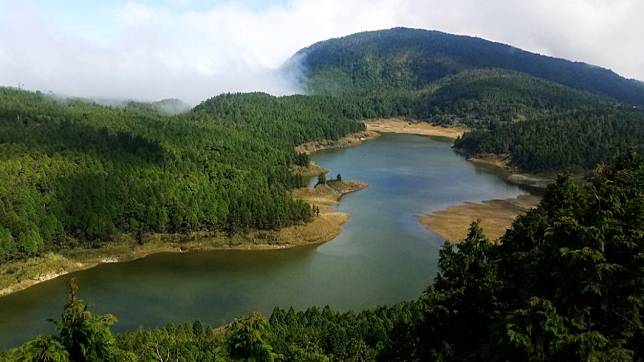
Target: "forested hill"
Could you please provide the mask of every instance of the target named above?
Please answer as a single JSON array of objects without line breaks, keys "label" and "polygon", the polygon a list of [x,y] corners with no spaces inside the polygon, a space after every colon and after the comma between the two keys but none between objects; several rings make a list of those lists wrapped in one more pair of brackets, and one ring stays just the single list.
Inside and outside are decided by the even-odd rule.
[{"label": "forested hill", "polygon": [[158,101],[150,102],[139,102],[131,101],[127,102],[124,106],[129,108],[138,107],[144,110],[150,110],[159,112],[163,114],[170,115],[175,115],[188,112],[192,107],[186,103],[179,99],[173,98],[169,98]]},{"label": "forested hill", "polygon": [[478,38],[417,29],[395,28],[394,29],[359,33],[340,38],[323,41],[297,52],[288,64],[299,67],[303,71],[310,89],[319,92],[362,92],[375,89],[394,88],[405,88],[420,89],[441,78],[470,69],[497,68],[517,71],[579,89],[610,97],[628,104],[644,106],[644,87],[641,82],[624,78],[610,70],[588,64],[540,55],[502,44]]},{"label": "forested hill", "polygon": [[388,30],[366,32],[320,42],[301,50],[287,63],[287,67],[295,67],[303,73],[302,82],[312,95],[334,95],[361,105],[362,117],[400,116],[445,125],[463,125],[474,130],[455,143],[459,149],[472,156],[491,154],[507,157],[511,165],[528,172],[546,172],[566,170],[583,171],[603,162],[610,162],[627,149],[643,151],[644,139],[644,87],[642,82],[626,79],[609,70],[586,64],[534,54],[506,45],[477,38],[416,29],[397,28]]},{"label": "forested hill", "polygon": [[[92,104],[82,100],[58,100],[38,92],[34,93],[0,87],[0,262],[72,246],[99,246],[123,235],[139,239],[147,233],[189,233],[193,231],[217,231],[236,232],[251,229],[273,229],[307,221],[312,217],[309,205],[292,199],[287,193],[288,189],[301,186],[304,180],[290,172],[289,165],[307,165],[308,157],[294,153],[293,145],[313,140],[331,139],[364,129],[364,125],[350,120],[341,113],[323,112],[316,103],[297,98],[278,98],[257,94],[221,96],[203,104],[197,111],[175,116],[167,116],[146,106],[114,108]],[[238,109],[240,114],[217,111],[216,104],[232,102],[231,109]]]},{"label": "forested hill", "polygon": [[423,90],[407,92],[408,96],[416,99],[413,117],[421,119],[430,119],[436,123],[449,124],[457,122],[470,127],[478,128],[499,124],[530,120],[540,117],[568,111],[615,108],[617,103],[607,98],[518,72],[498,69],[474,69],[447,76],[433,83]]}]

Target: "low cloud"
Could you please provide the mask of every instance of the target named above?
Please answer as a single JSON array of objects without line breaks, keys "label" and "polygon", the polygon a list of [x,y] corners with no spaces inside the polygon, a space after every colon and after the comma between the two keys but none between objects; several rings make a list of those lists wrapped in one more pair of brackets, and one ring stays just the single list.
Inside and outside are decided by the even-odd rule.
[{"label": "low cloud", "polygon": [[281,4],[256,7],[226,0],[204,9],[192,10],[189,1],[172,1],[163,5],[152,6],[134,1],[122,3],[109,20],[110,28],[106,36],[99,37],[73,30],[74,26],[62,26],[59,20],[35,1],[17,2],[0,0],[0,84],[41,90],[76,96],[148,100],[175,97],[194,103],[223,92],[260,90],[280,95],[299,91],[295,85],[276,71],[285,60],[296,51],[317,41],[361,31],[403,26],[425,28],[483,37],[541,53],[588,62],[611,68],[626,76],[644,79],[644,50],[640,45],[644,30],[637,17],[644,12],[644,2],[636,0],[617,0],[609,2],[590,0],[520,2],[505,0],[398,0],[390,1],[292,0]]}]

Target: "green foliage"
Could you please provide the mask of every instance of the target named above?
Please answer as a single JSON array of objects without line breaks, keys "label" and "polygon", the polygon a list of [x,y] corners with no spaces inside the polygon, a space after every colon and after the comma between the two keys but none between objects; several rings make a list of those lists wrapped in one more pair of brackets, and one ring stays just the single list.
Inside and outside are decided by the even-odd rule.
[{"label": "green foliage", "polygon": [[3,260],[34,255],[47,250],[77,245],[98,246],[123,234],[139,240],[146,233],[183,233],[202,230],[236,232],[252,229],[274,229],[311,220],[312,212],[307,203],[290,199],[286,190],[303,185],[302,177],[289,172],[290,165],[308,165],[308,156],[293,152],[294,145],[314,140],[339,138],[348,133],[364,130],[364,124],[351,121],[342,108],[335,108],[322,99],[297,96],[278,98],[263,94],[223,95],[202,103],[193,112],[170,117],[143,107],[110,108],[78,100],[56,100],[42,94],[2,88],[0,92],[0,256]]},{"label": "green foliage", "polygon": [[549,360],[636,360],[642,356],[642,323],[639,316],[644,294],[643,254],[644,212],[644,160],[632,154],[619,159],[613,167],[600,167],[588,181],[578,184],[564,176],[549,188],[540,206],[517,220],[497,245],[488,244],[474,226],[465,242],[459,245],[457,251],[449,244],[442,250],[438,277],[423,299],[427,305],[424,318],[410,327],[408,334],[420,336],[423,342],[413,347],[407,357],[420,359]]},{"label": "green foliage", "polygon": [[70,361],[69,354],[63,345],[57,340],[51,337],[40,336],[28,342],[17,351],[15,357],[17,361],[32,362],[66,362]]},{"label": "green foliage", "polygon": [[0,259],[4,260],[9,258],[17,253],[18,249],[14,239],[10,231],[0,226]]},{"label": "green foliage", "polygon": [[431,85],[432,92],[422,93],[415,113],[425,118],[429,118],[436,122],[447,124],[457,122],[475,128],[490,128],[503,124],[533,120],[542,117],[569,111],[603,108],[610,108],[615,103],[608,99],[518,72],[496,69],[475,69],[461,72],[455,75],[442,78]]},{"label": "green foliage", "polygon": [[607,69],[531,53],[506,45],[492,42],[477,38],[416,29],[395,28],[388,30],[365,32],[320,42],[299,51],[290,61],[300,69],[305,69],[305,84],[314,92],[329,92],[366,93],[388,89],[421,89],[443,77],[474,69],[496,68],[519,72],[561,84],[573,88],[607,96],[634,105],[644,106],[644,89],[639,82],[626,79]]},{"label": "green foliage", "polygon": [[116,339],[110,331],[110,327],[117,319],[111,315],[96,315],[89,311],[86,304],[77,298],[78,288],[73,277],[68,283],[68,302],[64,309],[60,320],[55,321],[57,333],[56,337],[44,336],[39,336],[20,347],[6,352],[6,360],[37,362],[64,362],[71,361],[75,362],[104,361],[136,361],[135,355],[118,347]]},{"label": "green foliage", "polygon": [[229,328],[228,346],[230,357],[261,362],[270,362],[275,361],[276,356],[271,346],[266,340],[268,336],[269,329],[268,322],[264,317],[257,313],[254,313],[246,319],[234,321]]},{"label": "green foliage", "polygon": [[177,116],[166,116],[151,108],[134,104],[121,108],[110,108],[78,100],[59,101],[44,95],[3,88],[0,92],[0,259],[5,260],[36,255],[44,251],[73,246],[96,246],[125,234],[141,243],[147,233],[189,233],[193,231],[223,231],[234,233],[251,229],[275,229],[311,220],[313,212],[307,204],[290,199],[286,190],[304,185],[302,177],[291,173],[288,168],[293,165],[307,166],[309,157],[292,151],[294,146],[313,140],[337,139],[347,134],[364,130],[364,124],[351,120],[377,117],[400,116],[426,119],[445,124],[463,124],[476,129],[456,142],[456,146],[469,154],[489,153],[509,154],[512,164],[526,171],[543,171],[591,168],[599,162],[609,162],[630,146],[642,150],[644,131],[641,112],[614,105],[612,101],[513,71],[494,69],[473,69],[444,77],[420,88],[396,87],[383,91],[334,95],[274,97],[262,93],[227,94],[212,98],[195,107],[193,111]]},{"label": "green foliage", "polygon": [[498,244],[490,243],[477,223],[473,223],[465,240],[456,244],[446,243],[440,252],[439,271],[433,283],[419,299],[359,312],[338,312],[326,307],[320,310],[314,306],[304,311],[275,308],[268,319],[256,313],[220,328],[214,328],[197,323],[135,331],[113,338],[109,332],[110,317],[95,317],[71,294],[55,339],[40,337],[13,351],[8,355],[49,356],[63,360],[68,354],[72,360],[82,360],[91,354],[93,360],[154,360],[346,361],[634,361],[640,361],[644,355],[644,324],[640,317],[644,301],[644,160],[633,153],[620,157],[612,166],[601,166],[587,179],[580,182],[564,176],[548,188],[540,205],[517,219]]},{"label": "green foliage", "polygon": [[63,312],[61,320],[56,321],[56,327],[58,334],[58,341],[65,347],[72,361],[104,361],[115,360],[116,352],[116,341],[109,328],[116,320],[115,316],[109,315],[96,316],[88,310],[87,305],[81,301],[77,299],[78,288],[75,283],[75,279],[70,279],[68,296],[69,300]]},{"label": "green foliage", "polygon": [[[176,360],[185,361],[224,361],[229,360],[224,336],[221,330],[206,326],[205,327],[199,323],[194,323],[174,326],[170,325],[160,328],[148,330],[141,330],[125,333],[117,337],[118,345],[122,350],[129,351],[131,355],[136,356],[134,360],[147,361],[157,361],[161,360],[172,361]],[[203,328],[195,327],[200,324]]]},{"label": "green foliage", "polygon": [[609,109],[568,112],[527,121],[496,125],[488,130],[476,130],[467,134],[455,143],[455,147],[459,148],[470,154],[490,153],[499,154],[509,154],[512,165],[527,171],[538,171],[590,169],[599,163],[613,162],[618,155],[630,149],[644,151],[644,112],[617,108]]},{"label": "green foliage", "polygon": [[479,39],[422,30],[398,28],[389,30],[361,33],[317,43],[297,53],[291,62],[305,70],[303,82],[313,94],[339,95],[346,102],[354,103],[355,112],[363,118],[398,116],[425,120],[446,125],[463,125],[474,129],[455,145],[471,156],[486,153],[509,155],[512,165],[529,172],[569,170],[588,170],[600,162],[609,162],[633,145],[641,151],[644,144],[642,114],[638,108],[644,106],[644,90],[638,82],[625,79],[606,69],[530,53],[504,45]]},{"label": "green foliage", "polygon": [[317,181],[317,185],[322,185],[327,183],[326,174],[322,173],[323,174],[318,175]]}]

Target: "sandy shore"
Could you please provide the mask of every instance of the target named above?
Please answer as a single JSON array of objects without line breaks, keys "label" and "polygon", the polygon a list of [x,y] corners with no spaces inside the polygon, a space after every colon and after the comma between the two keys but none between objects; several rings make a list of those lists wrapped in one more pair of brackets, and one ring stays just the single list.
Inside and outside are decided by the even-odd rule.
[{"label": "sandy shore", "polygon": [[484,154],[473,157],[468,157],[467,160],[480,167],[492,169],[500,173],[501,176],[506,180],[511,183],[540,189],[544,189],[555,180],[556,176],[549,174],[535,174],[523,173],[509,165],[509,155],[500,155]]},{"label": "sandy shore", "polygon": [[326,140],[309,142],[296,147],[295,149],[297,152],[309,154],[326,149],[350,147],[358,145],[368,140],[378,137],[380,134],[374,131],[366,130],[366,131],[355,133],[341,138],[337,140]]},{"label": "sandy shore", "polygon": [[418,220],[430,230],[436,233],[446,240],[453,242],[458,242],[463,240],[466,236],[470,224],[478,219],[481,221],[481,226],[487,237],[491,240],[498,240],[511,225],[518,215],[524,214],[539,203],[541,198],[537,196],[529,195],[522,195],[516,198],[503,200],[490,200],[479,203],[467,203],[446,208],[428,215],[421,215]]},{"label": "sandy shore", "polygon": [[434,136],[452,139],[455,139],[463,135],[467,130],[463,128],[451,127],[445,127],[434,125],[428,122],[411,121],[398,118],[392,118],[390,119],[377,119],[364,121],[368,131],[372,131],[380,133],[388,133],[411,134],[427,136]]},{"label": "sandy shore", "polygon": [[[337,140],[327,140],[310,142],[300,145],[294,149],[298,152],[310,154],[318,151],[327,149],[351,147],[359,145],[366,141],[379,137],[383,133],[414,134],[416,135],[441,137],[449,139],[455,139],[463,135],[466,129],[437,126],[427,122],[405,120],[398,118],[392,118],[388,119],[372,119],[363,121],[367,128],[366,131],[355,133],[341,138]],[[318,174],[327,171],[322,168],[322,172],[318,172]],[[294,172],[298,172],[298,168],[294,168]],[[320,166],[313,164],[313,168]]]}]

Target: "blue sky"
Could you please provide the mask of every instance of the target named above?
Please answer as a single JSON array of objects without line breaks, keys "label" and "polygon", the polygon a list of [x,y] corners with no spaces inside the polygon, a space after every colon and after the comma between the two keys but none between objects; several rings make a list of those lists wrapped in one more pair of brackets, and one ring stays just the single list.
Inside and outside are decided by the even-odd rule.
[{"label": "blue sky", "polygon": [[524,0],[280,0],[274,1],[240,0],[0,0],[0,86],[16,86],[77,96],[138,99],[143,100],[177,97],[193,103],[225,91],[266,91],[277,95],[298,92],[297,86],[274,71],[296,51],[317,41],[362,31],[403,26],[439,30],[451,33],[477,36],[536,52],[607,67],[625,76],[644,80],[644,24],[640,19],[644,11],[644,0]]},{"label": "blue sky", "polygon": [[[142,0],[135,1],[125,0],[21,0],[28,4],[37,8],[63,31],[74,34],[105,40],[114,35],[119,29],[119,13],[130,3],[141,4],[153,8],[164,9],[175,12],[199,12],[206,11],[216,6],[228,3],[242,4],[256,11],[262,11],[274,6],[283,6],[287,4],[288,0],[273,0],[269,1],[255,0]],[[7,3],[13,0],[0,0],[0,4]]]}]

